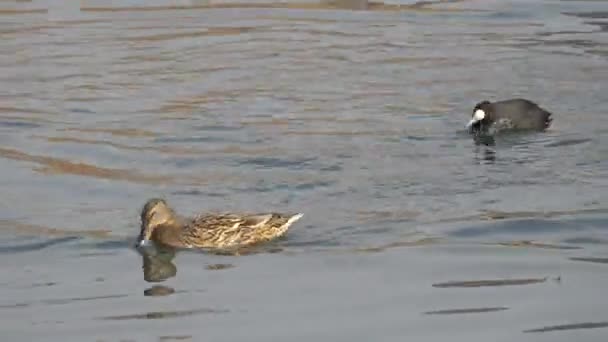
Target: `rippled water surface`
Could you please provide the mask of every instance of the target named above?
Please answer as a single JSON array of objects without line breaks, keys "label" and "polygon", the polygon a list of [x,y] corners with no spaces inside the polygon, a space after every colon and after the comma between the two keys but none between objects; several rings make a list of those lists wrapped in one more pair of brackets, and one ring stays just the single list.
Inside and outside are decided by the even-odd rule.
[{"label": "rippled water surface", "polygon": [[[228,341],[243,340],[336,341],[572,341],[605,341],[608,334],[608,272],[608,3],[600,1],[465,1],[369,3],[355,0],[285,2],[177,0],[129,1],[90,0],[66,2],[0,1],[0,270],[0,330],[7,341]],[[139,228],[139,209],[149,197],[163,196],[184,216],[207,210],[296,211],[306,214],[283,239],[250,255],[233,256],[160,250],[142,254],[131,248]],[[526,96],[554,113],[554,125],[545,133],[499,135],[493,146],[476,145],[463,129],[476,102]]]}]

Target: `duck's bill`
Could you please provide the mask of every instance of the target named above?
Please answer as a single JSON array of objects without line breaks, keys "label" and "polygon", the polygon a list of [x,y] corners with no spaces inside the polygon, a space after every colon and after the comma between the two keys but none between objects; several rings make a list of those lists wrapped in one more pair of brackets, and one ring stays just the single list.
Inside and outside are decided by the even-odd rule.
[{"label": "duck's bill", "polygon": [[150,240],[142,239],[140,239],[136,244],[137,247],[144,247],[150,245]]}]

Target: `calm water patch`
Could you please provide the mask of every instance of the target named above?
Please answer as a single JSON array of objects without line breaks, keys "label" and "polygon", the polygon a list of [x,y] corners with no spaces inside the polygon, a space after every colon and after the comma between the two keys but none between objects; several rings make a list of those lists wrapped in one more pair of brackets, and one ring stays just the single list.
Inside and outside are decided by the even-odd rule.
[{"label": "calm water patch", "polygon": [[[73,4],[34,0],[0,4],[0,85],[0,187],[0,266],[6,275],[0,282],[0,329],[9,341],[122,340],[326,340],[343,341],[402,340],[405,336],[424,341],[535,340],[542,335],[569,342],[568,330],[576,329],[581,338],[603,340],[607,275],[602,271],[605,261],[608,185],[608,128],[606,5],[600,1],[350,1],[257,1],[89,0]],[[131,247],[139,230],[139,211],[148,197],[165,197],[186,217],[210,210],[303,212],[306,216],[282,239],[262,248],[225,254],[206,251],[162,251],[140,254]],[[514,97],[527,97],[552,111],[555,121],[547,133],[503,134],[487,141],[476,141],[463,130],[476,102]]]}]

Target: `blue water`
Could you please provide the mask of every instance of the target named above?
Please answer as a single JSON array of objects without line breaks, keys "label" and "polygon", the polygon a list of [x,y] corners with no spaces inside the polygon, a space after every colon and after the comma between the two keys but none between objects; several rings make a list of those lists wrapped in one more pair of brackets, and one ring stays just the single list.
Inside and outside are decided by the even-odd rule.
[{"label": "blue water", "polygon": [[[397,8],[388,4],[355,11],[362,3],[336,2],[334,7],[292,3],[290,8],[227,8],[202,1],[82,1],[80,6],[33,0],[0,5],[0,141],[0,255],[0,316],[2,336],[9,341],[48,341],[295,340],[368,341],[372,340],[563,341],[605,341],[608,312],[602,290],[606,283],[608,156],[606,3],[599,1],[466,1]],[[182,215],[212,210],[304,212],[285,238],[250,254],[231,256],[194,252],[140,254],[131,247],[139,228],[139,210],[148,198],[162,196]],[[477,145],[463,129],[477,101],[527,97],[554,113],[554,125],[545,133],[499,135],[491,146]],[[432,286],[456,281],[457,287]]]}]

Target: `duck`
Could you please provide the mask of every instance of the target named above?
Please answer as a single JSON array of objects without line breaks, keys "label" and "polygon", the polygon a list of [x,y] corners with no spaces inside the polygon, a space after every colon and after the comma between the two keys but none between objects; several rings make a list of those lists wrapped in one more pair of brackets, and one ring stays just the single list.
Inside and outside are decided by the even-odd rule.
[{"label": "duck", "polygon": [[492,135],[504,130],[525,130],[542,131],[547,129],[552,124],[552,113],[542,108],[537,104],[530,100],[522,98],[511,99],[492,102],[485,100],[476,104],[473,110],[472,117],[465,127],[470,133],[477,135],[483,134]]},{"label": "duck", "polygon": [[272,212],[254,214],[226,213],[212,214],[214,213],[200,214],[191,218],[185,218],[177,215],[175,211],[168,205],[166,200],[159,198],[152,198],[147,201],[141,211],[141,228],[137,244],[138,248],[148,245],[151,241],[162,246],[177,248],[192,248],[227,249],[245,247],[276,239],[284,235],[290,226],[302,217],[302,213],[289,214]]}]

